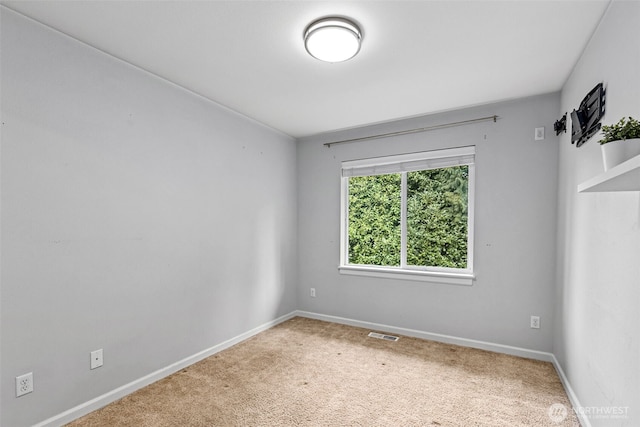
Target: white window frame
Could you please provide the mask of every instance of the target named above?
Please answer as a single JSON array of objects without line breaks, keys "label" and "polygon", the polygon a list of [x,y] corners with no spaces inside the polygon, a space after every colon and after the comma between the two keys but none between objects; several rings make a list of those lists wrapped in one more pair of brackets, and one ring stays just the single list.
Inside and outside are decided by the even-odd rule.
[{"label": "white window frame", "polygon": [[[436,282],[460,285],[472,285],[475,277],[473,268],[475,185],[475,146],[468,146],[423,152],[356,160],[342,162],[341,177],[341,200],[340,259],[339,270],[341,274]],[[402,184],[401,203],[401,223],[406,224],[407,206],[406,183],[406,172],[422,170],[436,169],[462,165],[468,165],[468,193],[467,268],[463,269],[455,268],[411,266],[406,266],[406,226],[401,227],[401,263],[399,267],[349,264],[348,214],[349,204],[349,178],[353,176],[367,176],[394,173],[401,173]]]}]

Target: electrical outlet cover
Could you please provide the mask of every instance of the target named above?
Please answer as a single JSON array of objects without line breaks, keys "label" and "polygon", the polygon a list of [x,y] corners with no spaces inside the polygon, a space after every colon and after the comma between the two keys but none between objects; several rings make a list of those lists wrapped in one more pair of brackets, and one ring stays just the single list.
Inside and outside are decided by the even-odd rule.
[{"label": "electrical outlet cover", "polygon": [[540,317],[538,316],[531,316],[530,323],[530,327],[535,329],[539,329],[540,327]]},{"label": "electrical outlet cover", "polygon": [[33,392],[33,373],[31,372],[26,374],[16,377],[16,397],[19,397],[29,393]]}]

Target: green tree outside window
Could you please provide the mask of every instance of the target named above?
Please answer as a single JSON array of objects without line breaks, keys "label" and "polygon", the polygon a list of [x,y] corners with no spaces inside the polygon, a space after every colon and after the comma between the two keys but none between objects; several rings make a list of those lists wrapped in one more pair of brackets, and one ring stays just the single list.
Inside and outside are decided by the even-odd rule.
[{"label": "green tree outside window", "polygon": [[402,247],[402,188],[403,174],[406,174],[406,265],[411,266],[458,268],[467,268],[468,240],[468,199],[469,167],[465,165],[382,175],[349,177],[348,224],[349,264],[384,266],[400,266]]}]

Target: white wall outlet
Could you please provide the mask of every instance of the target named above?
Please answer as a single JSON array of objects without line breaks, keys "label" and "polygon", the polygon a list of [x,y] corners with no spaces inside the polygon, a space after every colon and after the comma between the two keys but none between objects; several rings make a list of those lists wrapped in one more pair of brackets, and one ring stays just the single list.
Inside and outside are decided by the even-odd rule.
[{"label": "white wall outlet", "polygon": [[545,128],[543,127],[538,127],[540,128],[535,128],[535,140],[544,140],[545,138]]},{"label": "white wall outlet", "polygon": [[30,373],[24,374],[20,376],[16,377],[16,397],[19,397],[29,393],[33,392],[33,374],[31,371]]},{"label": "white wall outlet", "polygon": [[531,316],[530,321],[530,327],[535,329],[539,329],[540,327],[540,317],[538,316]]},{"label": "white wall outlet", "polygon": [[310,288],[310,297],[314,297],[315,298],[316,296],[316,292],[315,288]]},{"label": "white wall outlet", "polygon": [[103,349],[99,349],[99,350],[92,351],[90,354],[90,369],[92,370],[102,366],[103,364]]}]

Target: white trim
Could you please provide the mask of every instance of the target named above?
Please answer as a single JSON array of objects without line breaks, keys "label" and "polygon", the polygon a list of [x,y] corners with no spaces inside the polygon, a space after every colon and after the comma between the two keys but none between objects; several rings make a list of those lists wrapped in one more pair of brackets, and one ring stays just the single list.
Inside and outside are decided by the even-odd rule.
[{"label": "white trim", "polygon": [[552,363],[558,375],[574,411],[582,427],[593,427],[588,417],[576,408],[583,408],[559,362],[553,353],[487,342],[441,334],[410,329],[340,317],[297,310],[295,316],[303,317],[379,331],[412,337],[485,350]]},{"label": "white trim", "polygon": [[[35,427],[56,427],[64,425],[157,381],[199,361],[241,342],[270,328],[297,316],[402,335],[412,337],[485,350],[543,361],[551,362],[556,370],[573,408],[581,408],[580,403],[557,359],[552,353],[464,338],[375,323],[298,310],[289,313],[212,347],[204,350],[95,398],[32,426]],[[590,420],[579,411],[575,411],[582,427],[591,427]]]},{"label": "white trim", "polygon": [[239,335],[158,370],[88,401],[52,417],[32,426],[35,427],[56,427],[61,426],[92,412],[129,394],[139,389],[151,384],[193,364],[230,347],[296,316],[295,311],[265,323],[257,327]]},{"label": "white trim", "polygon": [[399,268],[357,265],[343,265],[338,267],[341,274],[396,279],[401,280],[424,281],[445,284],[472,286],[475,279],[474,273],[458,273],[421,270],[403,269]]},{"label": "white trim", "polygon": [[341,179],[341,183],[340,216],[340,265],[346,265],[350,261],[348,260],[349,254],[348,247],[349,243],[348,234],[349,202],[349,182],[345,179]]},{"label": "white trim", "polygon": [[400,267],[405,268],[407,264],[407,227],[408,229],[407,220],[407,173],[401,173],[401,202],[400,209],[401,207],[400,218],[400,224],[405,226],[401,226],[400,259]]},{"label": "white trim", "polygon": [[297,316],[352,326],[379,331],[440,342],[490,351],[553,363],[554,357],[552,353],[482,341],[410,329],[375,323],[309,312],[299,310],[294,313]]},{"label": "white trim", "polygon": [[476,164],[475,163],[468,165],[468,177],[467,200],[467,217],[468,221],[467,226],[467,234],[468,238],[467,243],[467,271],[474,272],[474,258],[475,250],[474,243],[475,229],[474,225],[475,221],[475,193],[476,171]]},{"label": "white trim", "polygon": [[584,413],[580,411],[576,411],[575,408],[581,408],[582,406],[579,401],[574,391],[559,362],[556,357],[552,353],[552,363],[558,375],[570,401],[578,419],[582,427],[592,427],[589,419]]},{"label": "white trim", "polygon": [[[340,229],[340,249],[339,270],[341,274],[419,281],[440,282],[438,283],[472,286],[474,278],[474,250],[475,180],[475,146],[460,147],[381,157],[343,161],[341,168]],[[458,165],[468,165],[467,207],[467,264],[465,269],[427,266],[407,266],[407,171],[452,167]],[[400,250],[400,262],[398,267],[351,264],[349,260],[349,179],[355,176],[371,176],[385,173],[396,173],[401,175]],[[432,159],[446,163],[429,164]],[[428,163],[423,165],[420,160],[424,160]]]},{"label": "white trim", "polygon": [[342,161],[341,176],[344,177],[368,175],[373,175],[404,172],[412,170],[420,170],[449,167],[453,166],[470,164],[474,163],[475,151],[475,145],[461,147],[449,148],[412,153],[379,157]]}]

